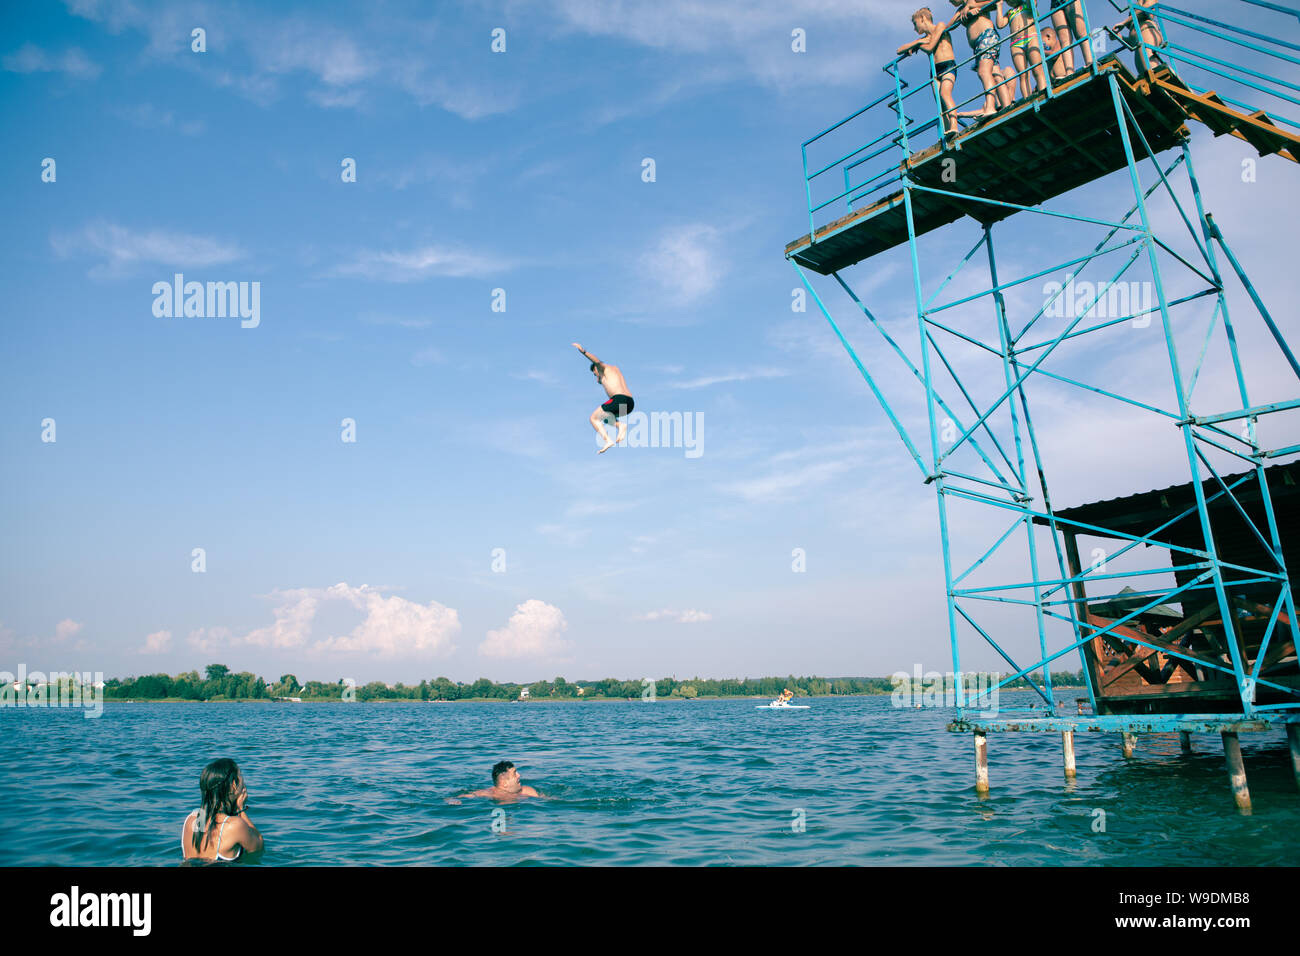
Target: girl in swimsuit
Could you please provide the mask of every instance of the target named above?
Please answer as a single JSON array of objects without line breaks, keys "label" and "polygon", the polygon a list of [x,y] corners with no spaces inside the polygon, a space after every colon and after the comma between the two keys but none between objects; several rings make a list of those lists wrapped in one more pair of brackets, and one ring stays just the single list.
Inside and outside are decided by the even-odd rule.
[{"label": "girl in swimsuit", "polygon": [[1059,59],[1064,61],[1065,76],[1076,72],[1073,43],[1078,40],[1083,40],[1079,47],[1083,63],[1079,70],[1086,70],[1092,63],[1092,53],[1083,10],[1082,0],[1066,0],[1062,3],[1057,0],[1051,0],[1055,8],[1052,14],[1052,26],[1063,54]]},{"label": "girl in swimsuit", "polygon": [[1004,12],[999,2],[997,25],[1004,28],[1011,27],[1011,54],[1018,78],[1022,99],[1030,95],[1030,79],[1026,68],[1033,66],[1035,86],[1039,89],[1045,89],[1046,83],[1037,37],[1037,29],[1030,14],[1028,0],[1020,0],[1019,5],[1009,5]]},{"label": "girl in swimsuit", "polygon": [[256,853],[263,849],[263,838],[244,812],[248,794],[237,764],[231,759],[221,758],[205,766],[200,778],[201,806],[188,815],[183,825],[181,840],[184,859],[204,862],[234,862],[245,852]]}]

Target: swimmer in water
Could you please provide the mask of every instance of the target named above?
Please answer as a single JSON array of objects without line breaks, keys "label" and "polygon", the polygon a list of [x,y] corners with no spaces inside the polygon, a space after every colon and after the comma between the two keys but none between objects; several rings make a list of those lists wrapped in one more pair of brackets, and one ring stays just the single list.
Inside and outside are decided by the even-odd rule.
[{"label": "swimmer in water", "polygon": [[466,797],[486,797],[499,800],[513,800],[522,797],[542,797],[540,793],[531,786],[523,785],[519,774],[512,762],[503,760],[494,765],[492,769],[493,787],[465,794]]},{"label": "swimmer in water", "polygon": [[262,851],[264,845],[263,838],[246,814],[247,792],[240,770],[234,760],[223,758],[212,762],[205,767],[200,778],[201,807],[188,815],[183,825],[181,839],[184,859],[199,862],[234,862],[246,852],[252,854]]},{"label": "swimmer in water", "polygon": [[[603,453],[625,438],[627,427],[625,418],[633,409],[634,403],[620,368],[614,365],[603,363],[575,341],[574,346],[591,362],[590,369],[609,397],[608,401],[599,406],[588,419],[604,442],[598,453]],[[617,421],[618,429],[617,439],[611,439],[605,430],[605,425],[611,421]]]}]

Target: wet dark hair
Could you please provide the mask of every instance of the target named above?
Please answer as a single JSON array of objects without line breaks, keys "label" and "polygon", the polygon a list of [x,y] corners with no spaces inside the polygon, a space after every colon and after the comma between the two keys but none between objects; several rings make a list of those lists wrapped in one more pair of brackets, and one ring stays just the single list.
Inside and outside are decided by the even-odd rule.
[{"label": "wet dark hair", "polygon": [[513,763],[507,760],[503,760],[494,765],[492,769],[492,774],[493,786],[497,785],[499,777],[514,767]]},{"label": "wet dark hair", "polygon": [[201,773],[200,782],[201,805],[193,833],[193,844],[197,854],[208,832],[215,827],[217,814],[233,815],[237,808],[235,791],[242,778],[236,762],[228,758],[220,758],[209,763]]},{"label": "wet dark hair", "polygon": [[603,371],[604,366],[600,363],[596,362],[592,362],[590,366],[590,371],[595,371],[598,367]]}]

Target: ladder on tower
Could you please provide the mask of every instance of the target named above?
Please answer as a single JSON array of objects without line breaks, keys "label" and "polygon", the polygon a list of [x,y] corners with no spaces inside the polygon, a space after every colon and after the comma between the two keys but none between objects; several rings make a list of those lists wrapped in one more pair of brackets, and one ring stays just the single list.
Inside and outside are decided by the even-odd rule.
[{"label": "ladder on tower", "polygon": [[1247,142],[1262,156],[1277,155],[1295,162],[1300,162],[1300,135],[1283,129],[1263,109],[1248,113],[1222,100],[1214,91],[1199,92],[1189,87],[1168,69],[1149,74],[1152,85],[1166,93],[1178,103],[1188,117],[1209,128],[1216,137],[1229,134]]}]

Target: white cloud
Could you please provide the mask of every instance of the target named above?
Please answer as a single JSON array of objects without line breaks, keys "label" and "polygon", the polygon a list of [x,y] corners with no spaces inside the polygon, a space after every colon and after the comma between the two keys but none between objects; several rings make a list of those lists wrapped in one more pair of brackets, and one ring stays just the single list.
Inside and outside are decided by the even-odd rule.
[{"label": "white cloud", "polygon": [[[393,595],[384,595],[381,589],[364,585],[356,587],[343,582],[327,588],[300,588],[274,592],[281,603],[273,611],[275,620],[272,625],[252,631],[237,642],[281,649],[305,649],[318,652],[362,652],[382,657],[392,657],[449,653],[454,648],[453,639],[460,629],[458,612],[433,601],[424,605]],[[364,620],[348,634],[311,641],[313,624],[322,603],[341,600],[366,613]]]},{"label": "white cloud", "polygon": [[433,320],[429,318],[413,318],[370,313],[360,315],[360,320],[368,324],[385,326],[389,325],[403,328],[418,329],[426,328],[432,325]]},{"label": "white cloud", "polygon": [[590,528],[576,528],[566,525],[548,523],[537,526],[535,530],[540,534],[557,540],[570,548],[581,546],[591,534]]},{"label": "white cloud", "polygon": [[5,56],[2,62],[5,70],[18,73],[57,72],[76,78],[93,79],[100,74],[101,68],[90,60],[80,49],[73,47],[60,54],[49,53],[37,46],[27,43],[14,52]]},{"label": "white cloud", "polygon": [[351,86],[364,80],[376,72],[378,65],[368,52],[360,49],[351,37],[328,28],[298,20],[279,24],[277,30],[250,47],[263,70],[272,74],[306,73],[332,88]]},{"label": "white cloud", "polygon": [[334,274],[397,283],[419,281],[434,277],[487,277],[512,269],[515,264],[506,260],[450,247],[429,245],[406,251],[361,250],[351,260],[335,267]]},{"label": "white cloud", "polygon": [[620,513],[637,506],[637,502],[626,500],[583,499],[574,503],[566,509],[566,517],[586,517]]},{"label": "white cloud", "polygon": [[522,373],[512,373],[511,377],[522,380],[529,381],[533,381],[546,386],[556,386],[561,384],[561,380],[556,376],[548,372],[537,370],[530,370]]},{"label": "white cloud", "polygon": [[757,379],[767,379],[785,377],[791,374],[789,370],[773,368],[755,368],[753,369],[701,377],[689,380],[665,383],[665,388],[682,389],[696,389],[724,383],[745,381]]},{"label": "white cloud", "polygon": [[71,619],[65,619],[58,622],[53,640],[54,643],[61,643],[74,636],[81,631],[84,625]]},{"label": "white cloud", "polygon": [[[513,109],[519,95],[460,77],[467,71],[448,57],[448,45],[436,33],[431,10],[416,17],[382,16],[349,20],[343,30],[313,15],[268,13],[257,5],[223,6],[218,15],[205,7],[141,0],[66,0],[72,14],[100,23],[113,34],[131,30],[147,37],[146,56],[192,72],[203,79],[265,105],[280,96],[282,79],[305,77],[303,96],[324,108],[360,107],[368,93],[383,87],[401,90],[422,107],[433,105],[470,120]],[[216,62],[189,55],[189,33],[193,23],[207,23],[209,56],[219,56]],[[420,56],[410,56],[412,46],[422,51]],[[458,77],[455,83],[446,79],[448,72]]]},{"label": "white cloud", "polygon": [[698,223],[674,229],[662,235],[656,245],[641,256],[640,263],[643,272],[665,292],[670,303],[674,305],[688,305],[701,299],[714,289],[726,271],[719,252],[719,229],[706,224]]},{"label": "white cloud", "polygon": [[686,624],[706,622],[712,619],[712,614],[692,609],[681,610],[661,609],[637,616],[634,620],[643,621],[653,621],[664,620],[676,623]]},{"label": "white cloud", "polygon": [[854,463],[844,460],[819,462],[795,469],[776,472],[763,477],[730,483],[724,486],[725,491],[753,502],[770,501],[787,499],[795,493],[826,482],[850,469]]},{"label": "white cloud", "polygon": [[366,618],[349,635],[327,639],[319,644],[322,650],[361,652],[387,657],[415,654],[449,654],[454,648],[452,641],[461,628],[457,611],[432,601],[425,605],[393,595],[385,596],[376,589],[367,587],[351,588],[343,583],[328,589],[327,594],[333,598],[341,598],[366,611]]},{"label": "white cloud", "polygon": [[204,131],[205,125],[202,120],[178,120],[171,110],[162,110],[149,103],[144,103],[129,107],[123,107],[115,111],[115,113],[138,127],[145,129],[176,129],[184,135],[191,136],[198,135]]},{"label": "white cloud", "polygon": [[[864,56],[860,40],[888,26],[906,35],[908,14],[915,8],[896,1],[865,4],[855,0],[787,0],[760,4],[749,0],[664,0],[650,5],[634,0],[554,0],[554,10],[563,30],[616,38],[652,49],[687,55],[710,65],[704,82],[715,82],[721,70],[775,87],[859,84],[886,63],[893,49],[883,48],[877,57]],[[806,30],[808,54],[793,54],[791,32],[796,26]]]},{"label": "white cloud", "polygon": [[173,633],[167,630],[161,630],[147,635],[144,643],[139,652],[143,654],[153,654],[167,652],[170,648]]},{"label": "white cloud", "polygon": [[269,626],[253,630],[241,639],[241,643],[280,648],[297,648],[305,646],[310,638],[312,626],[324,592],[320,589],[291,589],[274,593],[283,602],[273,610],[274,623]]},{"label": "white cloud", "polygon": [[52,236],[51,243],[56,253],[63,256],[85,255],[103,260],[91,270],[91,275],[121,275],[143,265],[158,265],[183,269],[224,264],[243,258],[244,253],[238,246],[207,237],[161,230],[137,231],[111,223],[89,223],[77,232]]},{"label": "white cloud", "polygon": [[187,637],[186,643],[200,653],[208,653],[228,644],[232,638],[232,632],[226,627],[214,627],[212,628],[199,628],[192,631]]},{"label": "white cloud", "polygon": [[545,656],[555,654],[569,645],[560,638],[568,626],[563,614],[558,608],[536,599],[530,599],[519,605],[504,628],[489,631],[478,651],[485,656],[505,658]]}]

